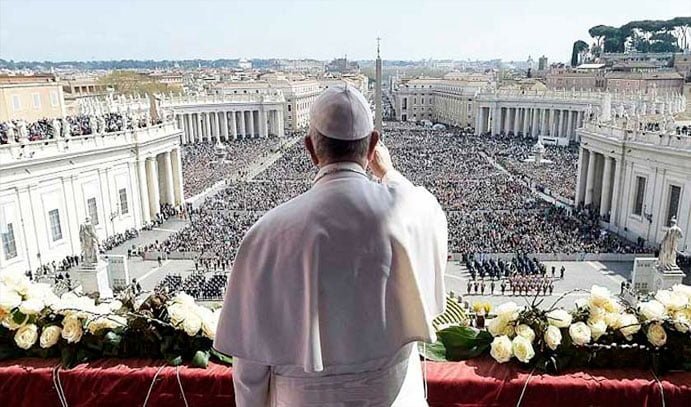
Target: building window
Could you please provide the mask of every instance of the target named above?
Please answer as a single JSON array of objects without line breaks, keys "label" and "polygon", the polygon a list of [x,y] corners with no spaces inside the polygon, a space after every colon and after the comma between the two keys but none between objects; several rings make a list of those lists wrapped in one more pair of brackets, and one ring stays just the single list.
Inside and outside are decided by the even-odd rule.
[{"label": "building window", "polygon": [[667,214],[667,226],[671,226],[671,220],[673,217],[676,218],[678,214],[678,209],[680,200],[681,190],[680,186],[671,185],[670,189]]},{"label": "building window", "polygon": [[129,210],[128,209],[127,192],[125,188],[123,188],[119,190],[120,207],[120,213],[123,214],[128,214]]},{"label": "building window", "polygon": [[50,95],[51,103],[52,107],[58,107],[59,103],[59,100],[57,91],[51,91]]},{"label": "building window", "polygon": [[40,109],[41,107],[40,93],[33,93],[32,96],[33,101],[33,105],[34,109]]},{"label": "building window", "polygon": [[12,222],[5,225],[6,231],[1,233],[2,237],[2,242],[4,254],[5,259],[8,260],[17,257],[17,252],[15,239]]},{"label": "building window", "polygon": [[95,198],[90,198],[87,200],[87,204],[88,216],[89,216],[91,220],[91,224],[95,225],[99,225],[98,210],[96,200]]},{"label": "building window", "polygon": [[636,188],[635,193],[633,213],[636,215],[641,216],[643,213],[643,204],[645,195],[646,179],[640,176],[636,176]]},{"label": "building window", "polygon": [[54,209],[48,212],[49,218],[52,241],[54,242],[62,239],[62,235],[59,211],[58,209]]},{"label": "building window", "polygon": [[12,98],[12,102],[14,111],[18,111],[21,110],[21,100],[19,95],[13,95]]}]

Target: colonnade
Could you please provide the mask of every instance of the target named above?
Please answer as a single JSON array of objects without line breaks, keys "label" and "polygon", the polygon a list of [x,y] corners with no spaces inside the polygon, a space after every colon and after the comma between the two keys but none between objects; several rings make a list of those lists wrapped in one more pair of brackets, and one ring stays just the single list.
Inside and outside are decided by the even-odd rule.
[{"label": "colonnade", "polygon": [[585,111],[579,110],[557,108],[525,107],[487,107],[479,106],[476,121],[476,132],[480,134],[490,131],[494,134],[509,133],[526,135],[532,137],[544,136],[575,139],[576,135],[576,129],[582,126],[585,117]]},{"label": "colonnade", "polygon": [[275,136],[282,137],[284,126],[283,111],[279,109],[250,109],[246,110],[187,112],[180,112],[175,114],[176,121],[183,133],[181,142],[185,144],[205,141],[218,140],[226,141],[247,138]]},{"label": "colonnade", "polygon": [[171,150],[148,157],[143,157],[138,160],[138,176],[141,199],[142,219],[145,224],[152,220],[159,213],[161,204],[182,205],[184,201],[183,180],[180,148],[176,147]]},{"label": "colonnade", "polygon": [[599,211],[600,216],[605,219],[615,219],[616,215],[617,205],[612,205],[618,194],[620,182],[614,182],[620,178],[621,164],[619,159],[581,146],[580,148],[577,177],[578,177],[576,193],[576,205],[581,204],[585,206],[589,206],[595,210]]}]

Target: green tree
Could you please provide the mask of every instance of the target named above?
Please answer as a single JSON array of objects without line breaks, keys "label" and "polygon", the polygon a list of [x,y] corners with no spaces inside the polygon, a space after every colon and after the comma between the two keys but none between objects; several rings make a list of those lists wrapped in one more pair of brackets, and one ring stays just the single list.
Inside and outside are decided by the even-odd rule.
[{"label": "green tree", "polygon": [[574,42],[572,50],[571,62],[571,66],[573,67],[577,66],[579,62],[578,59],[579,54],[583,51],[587,49],[588,49],[588,44],[582,40],[578,40]]}]

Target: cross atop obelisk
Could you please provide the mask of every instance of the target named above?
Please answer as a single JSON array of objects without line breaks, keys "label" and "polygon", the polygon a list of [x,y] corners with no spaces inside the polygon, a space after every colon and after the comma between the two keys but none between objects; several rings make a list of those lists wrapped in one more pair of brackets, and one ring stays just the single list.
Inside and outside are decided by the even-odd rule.
[{"label": "cross atop obelisk", "polygon": [[380,44],[381,38],[377,36],[377,47],[376,70],[375,99],[375,128],[381,135],[382,129],[382,119],[383,115],[382,96],[382,62],[380,54]]}]

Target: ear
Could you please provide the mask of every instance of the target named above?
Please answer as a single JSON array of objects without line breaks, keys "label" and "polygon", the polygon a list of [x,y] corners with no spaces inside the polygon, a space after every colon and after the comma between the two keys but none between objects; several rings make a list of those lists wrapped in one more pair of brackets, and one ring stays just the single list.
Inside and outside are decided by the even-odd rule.
[{"label": "ear", "polygon": [[367,155],[367,162],[370,162],[374,157],[374,152],[380,138],[380,134],[377,130],[373,130],[370,136],[370,138]]},{"label": "ear", "polygon": [[308,134],[304,139],[304,143],[309,155],[311,160],[315,166],[319,166],[319,161],[311,138]]}]

